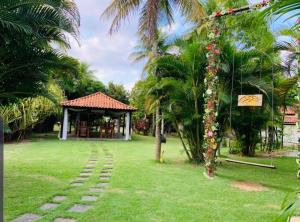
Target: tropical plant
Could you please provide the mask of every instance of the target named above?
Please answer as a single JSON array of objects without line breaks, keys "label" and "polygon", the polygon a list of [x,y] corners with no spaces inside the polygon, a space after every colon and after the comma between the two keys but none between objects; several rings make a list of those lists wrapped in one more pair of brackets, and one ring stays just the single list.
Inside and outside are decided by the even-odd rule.
[{"label": "tropical plant", "polygon": [[61,111],[59,104],[63,99],[63,93],[59,86],[53,82],[48,85],[49,96],[51,94],[51,100],[43,96],[39,96],[34,98],[30,97],[24,99],[20,99],[13,103],[3,106],[5,105],[0,105],[0,115],[3,120],[4,124],[5,134],[11,138],[9,139],[21,139],[25,137],[26,133],[31,131],[35,125],[41,123],[48,117],[52,115],[59,116]]},{"label": "tropical plant", "polygon": [[[155,34],[155,40],[151,42],[144,38],[141,38],[141,41],[140,45],[136,46],[135,51],[131,55],[131,57],[135,63],[145,58],[147,61],[144,68],[143,73],[148,75],[152,75],[156,80],[154,81],[159,82],[160,77],[158,74],[156,69],[151,68],[151,66],[155,61],[158,58],[164,55],[167,55],[170,48],[171,44],[168,43],[167,36],[160,31],[157,30]],[[151,101],[154,105],[155,109],[150,108],[147,112],[155,114],[155,125],[155,130],[152,131],[155,132],[156,143],[155,141],[156,147],[156,160],[160,162],[161,150],[161,115],[160,100],[161,96],[158,92],[154,93],[152,92],[150,96],[147,100],[148,104]]]},{"label": "tropical plant", "polygon": [[[222,48],[222,68],[219,76],[220,80],[219,92],[218,121],[220,124],[219,134],[220,139],[224,133],[231,127],[234,131],[237,138],[242,146],[242,154],[251,156],[254,155],[256,145],[260,140],[260,132],[267,128],[272,135],[268,136],[270,137],[269,146],[274,142],[273,140],[276,126],[280,125],[282,119],[279,111],[283,97],[290,91],[297,82],[297,78],[286,78],[283,74],[286,68],[281,65],[276,53],[272,48],[264,52],[253,49],[241,50],[230,44],[225,44]],[[248,107],[237,107],[238,95],[243,94],[263,94],[263,106],[254,108]]]},{"label": "tropical plant", "polygon": [[12,37],[24,36],[33,36],[44,43],[48,44],[53,41],[65,46],[69,46],[68,40],[66,37],[65,33],[68,33],[72,35],[76,38],[78,34],[78,28],[80,21],[79,12],[74,1],[66,0],[34,0],[36,1],[28,0],[2,0],[0,4],[0,37],[5,40],[14,42]]},{"label": "tropical plant", "polygon": [[54,44],[65,47],[69,47],[68,39],[66,33],[70,34],[76,38],[78,34],[79,18],[79,14],[76,6],[73,1],[65,0],[39,0],[35,1],[27,0],[22,1],[16,0],[3,0],[0,4],[0,84],[1,103],[12,102],[12,99],[22,98],[30,96],[42,95],[46,93],[47,83],[51,75],[51,71],[56,71],[60,69],[68,70],[72,69],[72,65],[67,57],[59,51],[52,48]]},{"label": "tropical plant", "polygon": [[155,40],[156,30],[158,30],[160,22],[167,21],[170,25],[174,20],[174,7],[179,8],[179,11],[189,19],[193,21],[200,21],[203,15],[204,15],[203,8],[199,1],[195,0],[180,0],[176,1],[164,0],[140,0],[134,1],[112,0],[112,2],[107,8],[102,15],[107,18],[112,18],[112,24],[110,28],[110,33],[117,31],[122,21],[128,17],[136,13],[140,15],[139,20],[139,34],[144,37],[151,42],[153,40]]},{"label": "tropical plant", "polygon": [[[268,8],[262,13],[266,16],[274,16],[278,18],[279,18],[284,15],[286,15],[289,17],[285,20],[288,20],[294,18],[298,19],[300,16],[300,11],[299,13],[300,7],[300,2],[297,0],[275,0],[274,2],[273,0],[271,7]],[[297,30],[300,26],[300,20],[298,20],[297,24],[293,27]]]},{"label": "tropical plant", "polygon": [[[194,42],[181,42],[179,49],[179,55],[167,55],[157,58],[152,66],[157,72],[160,79],[157,83],[156,87],[157,91],[160,90],[160,99],[166,118],[173,122],[174,126],[177,130],[185,151],[190,161],[203,162],[204,158],[203,156],[204,150],[202,146],[203,138],[203,126],[202,122],[203,114],[203,98],[202,96],[204,88],[203,86],[205,69],[207,61],[205,51],[201,43],[196,41]],[[188,139],[186,144],[184,138]]]},{"label": "tropical plant", "polygon": [[298,192],[294,192],[289,194],[284,198],[284,201],[282,202],[280,215],[276,218],[275,222],[283,222],[290,221],[291,218],[300,207],[300,193]]}]

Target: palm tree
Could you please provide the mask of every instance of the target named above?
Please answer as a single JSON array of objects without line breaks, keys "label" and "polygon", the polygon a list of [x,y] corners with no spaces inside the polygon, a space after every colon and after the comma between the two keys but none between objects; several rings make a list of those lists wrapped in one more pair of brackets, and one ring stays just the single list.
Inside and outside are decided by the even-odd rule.
[{"label": "palm tree", "polygon": [[[128,17],[136,12],[138,12],[140,16],[139,21],[139,33],[143,41],[146,42],[146,48],[151,49],[150,51],[154,55],[150,57],[156,58],[160,56],[158,41],[156,41],[158,38],[158,32],[159,24],[161,20],[167,20],[170,25],[174,21],[173,8],[176,5],[184,15],[189,19],[195,21],[200,21],[204,13],[202,5],[196,0],[178,0],[174,1],[166,0],[139,0],[135,1],[127,0],[113,0],[106,10],[103,12],[102,16],[109,18],[113,18],[112,24],[110,28],[111,35],[115,31],[117,31],[122,21]],[[161,149],[161,140],[160,117],[160,102],[161,101],[157,100],[156,107],[156,154],[156,159],[160,161]]]},{"label": "palm tree", "polygon": [[[253,156],[255,151],[255,146],[259,141],[259,132],[268,127],[273,135],[275,126],[280,124],[281,120],[279,109],[282,103],[282,100],[293,87],[298,79],[294,78],[286,78],[283,73],[288,69],[282,66],[278,59],[278,55],[272,48],[262,52],[255,49],[240,50],[228,43],[222,47],[222,69],[219,76],[220,80],[219,90],[218,121],[220,124],[219,134],[220,139],[226,132],[231,127],[242,146],[241,150],[244,155]],[[237,107],[239,94],[263,94],[263,106],[254,108],[244,107]]]},{"label": "palm tree", "polygon": [[74,71],[74,60],[66,56],[63,52],[53,48],[53,43],[65,47],[70,47],[66,33],[70,34],[77,38],[78,34],[79,18],[79,14],[76,6],[74,2],[69,0],[26,0],[22,1],[18,0],[3,0],[0,4],[0,93],[1,103],[8,102],[12,97],[16,98],[41,95],[45,95],[47,91],[47,83],[50,78],[52,72],[60,70],[58,73],[64,73],[70,70]]},{"label": "palm tree", "polygon": [[[167,55],[158,57],[152,65],[160,77],[160,81],[157,84],[156,88],[160,90],[161,100],[161,105],[165,111],[166,117],[170,119],[173,123],[178,132],[180,138],[185,151],[190,161],[194,161],[198,163],[203,162],[204,158],[203,154],[205,150],[202,145],[203,139],[203,126],[202,121],[204,109],[203,106],[203,99],[202,95],[204,91],[204,85],[203,87],[206,62],[206,54],[202,44],[197,41],[184,41],[180,42],[179,55]],[[187,145],[183,138],[187,138]],[[183,129],[180,129],[179,125],[183,126]]]},{"label": "palm tree", "polygon": [[174,20],[174,6],[177,6],[184,16],[193,21],[200,21],[204,13],[202,5],[196,0],[177,0],[173,1],[167,0],[134,0],[136,1],[128,0],[112,0],[112,2],[107,8],[102,15],[108,18],[113,18],[112,23],[110,29],[110,33],[117,31],[121,24],[121,22],[131,15],[135,14],[135,13],[139,14],[139,34],[149,40],[154,40],[155,38],[156,31],[159,27],[160,20],[166,20],[170,25]]},{"label": "palm tree", "polygon": [[[171,48],[171,44],[167,44],[167,36],[160,31],[156,31],[155,36],[155,40],[151,42],[144,38],[141,38],[141,44],[135,47],[135,51],[130,55],[134,62],[139,61],[143,59],[148,59],[145,66],[143,72],[149,75],[153,75],[158,83],[160,78],[160,77],[156,69],[152,69],[151,66],[155,61],[156,59],[160,57],[168,54],[168,50]],[[152,88],[148,101],[149,103],[154,102],[155,112],[155,140],[156,160],[160,162],[161,156],[161,109],[160,105],[161,101],[160,102],[162,94],[156,88]],[[154,125],[154,120],[153,123]]]},{"label": "palm tree", "polygon": [[1,40],[13,40],[13,38],[9,39],[11,35],[15,37],[18,35],[29,35],[39,39],[39,41],[43,40],[44,43],[49,43],[53,41],[65,46],[69,46],[68,40],[64,33],[68,33],[77,39],[78,33],[78,27],[80,23],[80,19],[79,12],[74,1],[70,0],[34,0],[36,1],[28,0],[2,0],[0,4],[0,34]]},{"label": "palm tree", "polygon": [[300,2],[297,0],[277,0],[271,5],[272,6],[268,8],[262,13],[266,16],[275,16],[280,17],[284,15],[288,15],[289,16],[288,19],[295,18],[297,18],[298,19],[297,24],[293,27],[296,29],[298,29],[300,25],[299,17],[300,13],[299,14],[300,6]]}]

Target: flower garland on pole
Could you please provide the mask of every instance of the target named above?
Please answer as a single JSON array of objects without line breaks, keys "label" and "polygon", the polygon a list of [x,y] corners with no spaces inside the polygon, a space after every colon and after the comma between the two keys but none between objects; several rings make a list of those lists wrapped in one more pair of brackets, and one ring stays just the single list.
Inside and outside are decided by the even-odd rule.
[{"label": "flower garland on pole", "polygon": [[208,53],[207,54],[208,64],[206,72],[205,81],[206,90],[205,95],[205,102],[204,125],[204,133],[205,131],[204,140],[204,147],[207,151],[205,158],[206,173],[208,177],[213,177],[215,169],[215,152],[217,148],[217,140],[216,136],[217,134],[218,124],[216,120],[218,115],[217,110],[217,101],[218,97],[217,93],[218,79],[217,75],[220,69],[220,62],[221,64],[219,44],[220,38],[220,28],[219,17],[215,17],[214,19],[210,20],[208,25],[209,29],[208,35],[209,43],[207,46]]},{"label": "flower garland on pole", "polygon": [[218,124],[217,120],[218,112],[218,102],[217,104],[218,96],[217,92],[218,82],[218,74],[221,68],[221,52],[219,43],[221,39],[221,26],[220,21],[221,17],[259,9],[268,5],[270,1],[264,1],[254,5],[249,5],[241,8],[225,10],[219,11],[214,13],[206,19],[208,27],[208,38],[209,42],[207,46],[207,53],[208,65],[206,69],[206,73],[204,82],[206,89],[204,96],[205,100],[204,108],[205,106],[205,112],[203,117],[204,129],[204,147],[207,151],[205,155],[205,162],[206,172],[203,174],[209,178],[212,178],[216,169],[216,156],[215,156],[217,148],[217,139]]}]

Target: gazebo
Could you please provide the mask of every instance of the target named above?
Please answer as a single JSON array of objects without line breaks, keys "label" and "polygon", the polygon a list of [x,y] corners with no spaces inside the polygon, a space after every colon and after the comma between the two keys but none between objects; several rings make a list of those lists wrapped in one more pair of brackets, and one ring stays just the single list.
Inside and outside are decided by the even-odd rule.
[{"label": "gazebo", "polygon": [[136,111],[137,109],[112,98],[100,92],[98,92],[93,94],[72,100],[68,100],[61,103],[63,110],[63,120],[61,125],[60,138],[65,141],[68,137],[75,137],[115,139],[131,140],[131,122],[132,112]]}]

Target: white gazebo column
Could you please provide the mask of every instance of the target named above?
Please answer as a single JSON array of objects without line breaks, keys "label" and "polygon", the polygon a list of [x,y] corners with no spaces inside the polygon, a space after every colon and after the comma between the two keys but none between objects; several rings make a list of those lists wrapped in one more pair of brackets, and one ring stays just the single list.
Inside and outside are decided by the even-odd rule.
[{"label": "white gazebo column", "polygon": [[126,115],[126,125],[125,136],[125,140],[131,140],[130,125],[131,125],[130,122],[130,112],[127,112]]},{"label": "white gazebo column", "polygon": [[116,131],[118,135],[120,132],[120,118],[119,116],[117,120],[116,118]]},{"label": "white gazebo column", "polygon": [[62,131],[62,138],[60,139],[65,140],[67,139],[68,129],[68,109],[66,108],[65,107],[64,112],[63,124]]},{"label": "white gazebo column", "polygon": [[164,135],[164,124],[165,126],[164,121],[163,113],[162,112],[161,119],[162,117],[161,122],[161,135]]}]

